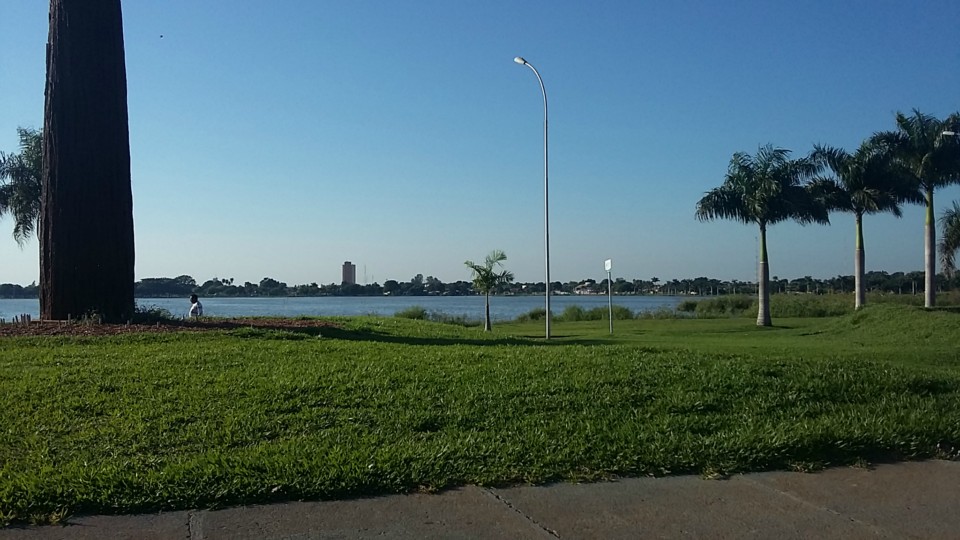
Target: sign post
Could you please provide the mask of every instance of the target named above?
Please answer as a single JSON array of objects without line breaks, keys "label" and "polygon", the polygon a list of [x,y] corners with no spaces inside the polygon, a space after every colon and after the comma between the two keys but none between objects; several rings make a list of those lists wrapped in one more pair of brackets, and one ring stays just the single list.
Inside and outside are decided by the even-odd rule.
[{"label": "sign post", "polygon": [[611,277],[612,265],[612,259],[606,259],[605,262],[605,269],[607,273],[608,291],[608,305],[609,327],[609,331],[612,336],[613,333],[613,322],[612,299],[612,281]]}]

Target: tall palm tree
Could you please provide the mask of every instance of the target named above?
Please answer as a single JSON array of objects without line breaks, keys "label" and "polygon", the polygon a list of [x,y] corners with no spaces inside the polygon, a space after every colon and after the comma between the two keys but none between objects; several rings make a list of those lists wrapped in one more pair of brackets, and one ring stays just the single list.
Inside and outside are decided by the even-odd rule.
[{"label": "tall palm tree", "polygon": [[40,225],[40,312],[43,319],[65,319],[95,313],[108,321],[128,321],[134,310],[134,272],[135,254],[126,79],[121,2],[117,0],[50,0],[50,7],[43,136],[43,189]]},{"label": "tall palm tree", "polygon": [[774,147],[768,144],[759,148],[754,157],[740,151],[732,156],[723,185],[706,193],[697,204],[696,213],[697,220],[730,219],[747,224],[756,224],[760,231],[759,241],[758,296],[759,304],[757,326],[768,326],[772,324],[769,306],[769,265],[766,236],[768,226],[791,219],[803,224],[814,222],[827,224],[829,220],[827,207],[808,186],[806,181],[818,171],[816,164],[805,158],[790,160],[790,150]]},{"label": "tall palm tree", "polygon": [[489,332],[492,328],[490,314],[490,293],[500,285],[514,281],[514,274],[506,270],[497,272],[497,268],[502,268],[503,262],[508,258],[502,250],[495,250],[487,255],[483,264],[478,264],[468,260],[464,263],[473,272],[473,282],[475,289],[485,294],[485,319],[484,330]]},{"label": "tall palm tree", "polygon": [[18,131],[20,142],[20,152],[8,154],[0,153],[0,203],[0,216],[9,212],[14,219],[13,237],[21,247],[35,232],[40,213],[41,195],[42,153],[42,134],[37,130],[20,127]]},{"label": "tall palm tree", "polygon": [[954,137],[945,136],[942,132],[960,125],[960,113],[955,113],[943,121],[914,109],[910,117],[898,111],[896,118],[897,130],[875,134],[870,140],[887,149],[907,168],[916,187],[926,206],[925,223],[924,261],[925,281],[925,307],[935,307],[936,247],[936,236],[934,212],[934,193],[937,189],[960,181],[960,157]]},{"label": "tall palm tree", "polygon": [[902,216],[900,202],[918,202],[916,190],[905,170],[886,152],[866,140],[853,154],[836,147],[816,145],[809,158],[833,173],[833,177],[819,178],[814,181],[814,188],[825,192],[829,209],[853,213],[855,218],[855,258],[854,262],[855,292],[855,308],[860,309],[865,303],[865,250],[862,224],[864,215],[888,211],[898,217]]},{"label": "tall palm tree", "polygon": [[941,258],[941,262],[945,274],[951,279],[956,273],[955,258],[955,254],[960,248],[960,203],[953,201],[952,206],[944,211],[939,220],[942,230],[942,235],[938,247],[940,251]]}]

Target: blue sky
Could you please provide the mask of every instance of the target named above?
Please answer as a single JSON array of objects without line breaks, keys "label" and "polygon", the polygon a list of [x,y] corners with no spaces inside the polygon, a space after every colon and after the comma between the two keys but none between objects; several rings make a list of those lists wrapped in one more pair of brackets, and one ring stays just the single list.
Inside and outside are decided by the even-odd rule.
[{"label": "blue sky", "polygon": [[[550,104],[551,273],[554,281],[603,277],[603,259],[613,258],[615,277],[665,279],[704,276],[752,281],[756,274],[756,228],[731,222],[698,223],[694,206],[704,192],[721,184],[731,155],[769,142],[805,155],[818,142],[853,149],[872,132],[894,128],[893,114],[915,108],[942,118],[960,108],[960,3],[955,0],[618,2],[500,1],[363,2],[172,0],[124,2],[124,14],[137,255],[136,278],[189,274],[201,281],[217,276],[257,282],[266,275],[291,284],[339,282],[342,261],[357,263],[359,281],[407,280],[419,272],[448,281],[470,278],[463,262],[502,248],[518,281],[543,280],[542,94],[532,71],[511,61],[520,54],[537,67],[544,79]],[[0,14],[0,150],[16,150],[16,126],[41,127],[48,3],[36,0],[7,0]],[[830,226],[777,225],[768,232],[772,275],[829,277],[853,273],[853,218],[836,213]],[[923,209],[909,206],[902,217],[869,216],[865,223],[868,270],[909,271],[922,269]],[[0,220],[0,282],[28,283],[39,278],[36,241],[19,248],[11,238],[12,221]],[[955,186],[938,193],[937,212],[960,195]]]}]

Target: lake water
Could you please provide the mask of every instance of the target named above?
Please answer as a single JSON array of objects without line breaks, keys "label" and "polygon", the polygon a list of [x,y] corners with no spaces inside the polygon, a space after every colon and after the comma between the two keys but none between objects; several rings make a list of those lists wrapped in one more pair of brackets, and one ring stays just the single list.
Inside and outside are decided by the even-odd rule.
[{"label": "lake water", "polygon": [[[371,314],[389,316],[412,306],[420,306],[430,312],[478,320],[483,318],[484,300],[483,296],[387,296],[383,297],[272,297],[242,298],[201,298],[205,315],[220,317],[259,316],[346,316]],[[491,300],[491,317],[495,320],[511,320],[536,308],[544,308],[544,296],[493,296]],[[635,312],[654,311],[663,308],[673,310],[685,297],[665,296],[615,296],[612,301]],[[9,320],[22,313],[29,313],[34,319],[39,318],[39,301],[35,299],[0,299],[0,318]],[[607,296],[552,296],[551,301],[552,312],[559,315],[567,306],[576,305],[588,309],[607,305]],[[168,310],[175,316],[186,316],[190,302],[185,298],[137,298],[138,305],[145,307],[158,307]]]}]

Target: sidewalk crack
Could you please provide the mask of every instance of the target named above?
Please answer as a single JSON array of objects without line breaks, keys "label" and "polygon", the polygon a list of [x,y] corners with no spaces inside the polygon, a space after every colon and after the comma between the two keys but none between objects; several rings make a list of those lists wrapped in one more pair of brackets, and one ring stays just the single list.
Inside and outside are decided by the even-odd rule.
[{"label": "sidewalk crack", "polygon": [[503,497],[492,488],[480,488],[486,493],[505,506],[516,513],[547,534],[555,538],[560,538],[558,532],[545,526],[537,521],[532,517],[522,511],[505,498]]},{"label": "sidewalk crack", "polygon": [[202,523],[202,511],[190,511],[188,514],[188,538],[191,540],[203,540],[204,538]]},{"label": "sidewalk crack", "polygon": [[893,532],[885,528],[844,513],[824,505],[812,502],[800,496],[772,485],[749,478],[745,475],[741,475],[741,479],[754,485],[772,491],[777,494],[786,497],[816,510],[823,511],[848,520],[873,531],[873,533],[879,535],[891,535]]}]

